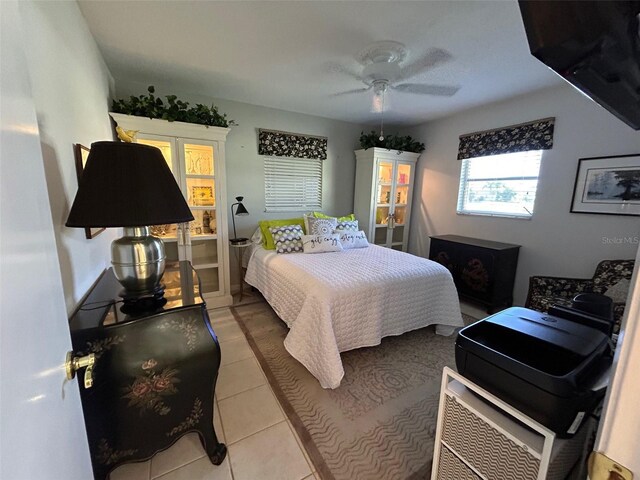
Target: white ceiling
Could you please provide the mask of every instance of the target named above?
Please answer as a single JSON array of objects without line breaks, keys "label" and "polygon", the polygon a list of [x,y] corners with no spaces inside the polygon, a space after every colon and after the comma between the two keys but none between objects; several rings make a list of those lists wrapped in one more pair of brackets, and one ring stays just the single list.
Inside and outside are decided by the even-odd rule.
[{"label": "white ceiling", "polygon": [[407,64],[433,47],[443,48],[452,54],[453,60],[414,78],[410,82],[458,85],[462,88],[451,98],[390,92],[391,106],[384,119],[390,123],[412,125],[472,107],[561,83],[557,77],[530,55],[516,1],[442,1],[438,2],[346,1],[333,2],[323,1],[138,1],[80,0],[80,7],[116,81],[127,81],[161,85],[179,92],[188,92],[359,123],[376,123],[380,115],[371,112],[371,93],[336,97],[331,94],[364,86],[358,80],[331,71],[327,64],[337,62],[355,69],[362,68],[354,57],[373,41],[392,40],[404,43],[409,49]]}]

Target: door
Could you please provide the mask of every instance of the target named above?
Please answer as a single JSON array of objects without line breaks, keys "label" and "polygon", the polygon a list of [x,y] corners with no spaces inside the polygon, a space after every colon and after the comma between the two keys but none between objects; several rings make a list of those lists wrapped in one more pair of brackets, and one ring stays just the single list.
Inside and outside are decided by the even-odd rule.
[{"label": "door", "polygon": [[0,478],[8,480],[39,479],[73,479],[84,480],[93,478],[78,388],[75,381],[66,382],[64,366],[65,354],[71,347],[59,262],[56,248],[38,129],[20,30],[22,24],[17,2],[3,2],[0,10],[1,62],[0,100],[1,116],[0,153],[0,361],[1,368],[0,441]]},{"label": "door", "polygon": [[408,236],[408,225],[410,217],[411,195],[412,191],[411,187],[413,178],[413,163],[398,160],[396,164],[394,175],[392,202],[391,210],[393,214],[393,229],[391,229],[389,243],[392,248],[399,250],[406,251]]},{"label": "door", "polygon": [[392,218],[389,216],[393,211],[393,203],[395,166],[393,161],[379,159],[375,163],[376,173],[376,197],[375,199],[374,244],[389,247],[391,238],[390,230]]},{"label": "door", "polygon": [[604,412],[594,450],[599,451],[628,469],[634,474],[634,478],[640,478],[640,458],[638,454],[640,442],[640,415],[638,411],[638,398],[640,398],[640,376],[637,369],[640,361],[640,248],[636,256],[636,265],[627,302],[626,318],[623,322],[614,360],[614,373],[608,389]]},{"label": "door", "polygon": [[[187,260],[187,255],[184,243],[184,236],[181,231],[185,228],[183,224],[167,224],[165,225],[158,225],[149,227],[153,236],[161,238],[164,242],[166,258],[168,262],[172,262],[182,260]],[[181,185],[182,171],[179,158],[177,144],[175,137],[166,136],[143,133],[139,133],[136,137],[136,142],[147,145],[153,146],[160,149],[178,184]]]},{"label": "door", "polygon": [[218,146],[217,142],[188,139],[178,139],[178,147],[182,171],[181,186],[183,192],[194,217],[194,221],[184,225],[184,234],[187,256],[186,260],[190,261],[197,272],[200,279],[202,294],[206,302],[210,298],[222,295],[221,287],[223,283],[220,262],[222,258],[222,244],[218,235],[220,231],[217,212],[217,206],[221,204],[220,191],[216,182],[216,159],[218,155]]}]

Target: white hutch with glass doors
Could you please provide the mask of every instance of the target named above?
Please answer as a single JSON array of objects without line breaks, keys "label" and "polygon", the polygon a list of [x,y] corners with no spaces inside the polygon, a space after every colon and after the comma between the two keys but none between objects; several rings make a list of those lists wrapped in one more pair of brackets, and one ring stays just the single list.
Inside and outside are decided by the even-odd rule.
[{"label": "white hutch with glass doors", "polygon": [[194,216],[194,221],[177,225],[160,225],[151,227],[151,233],[164,241],[167,261],[189,260],[197,271],[201,284],[201,293],[210,308],[233,304],[230,288],[225,165],[225,141],[230,129],[179,122],[169,122],[165,120],[110,113],[117,125],[126,130],[137,130],[136,142],[154,146],[161,150]]},{"label": "white hutch with glass doors", "polygon": [[355,151],[357,163],[354,202],[354,213],[361,229],[365,231],[370,243],[403,251],[407,251],[415,168],[420,153],[403,152],[381,148],[371,148]]}]

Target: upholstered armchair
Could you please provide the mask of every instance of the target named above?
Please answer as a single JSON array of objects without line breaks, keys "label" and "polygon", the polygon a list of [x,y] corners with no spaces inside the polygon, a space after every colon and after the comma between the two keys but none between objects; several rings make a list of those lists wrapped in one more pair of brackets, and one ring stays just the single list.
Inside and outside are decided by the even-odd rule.
[{"label": "upholstered armchair", "polygon": [[556,277],[534,276],[530,277],[529,289],[525,307],[546,313],[552,305],[570,306],[572,298],[581,293],[599,293],[612,298],[614,305],[614,318],[615,322],[614,333],[618,332],[621,319],[623,315],[634,266],[634,260],[604,260],[598,264],[593,279],[580,279]]}]

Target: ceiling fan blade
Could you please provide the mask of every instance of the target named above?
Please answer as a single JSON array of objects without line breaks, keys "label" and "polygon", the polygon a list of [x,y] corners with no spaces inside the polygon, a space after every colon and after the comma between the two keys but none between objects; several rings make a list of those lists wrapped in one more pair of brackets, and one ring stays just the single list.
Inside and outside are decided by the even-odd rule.
[{"label": "ceiling fan blade", "polygon": [[406,83],[393,86],[391,88],[398,91],[406,93],[431,95],[440,96],[445,96],[449,97],[454,95],[460,88],[460,86],[434,85],[424,84]]},{"label": "ceiling fan blade", "polygon": [[402,68],[400,79],[405,80],[425,71],[447,62],[453,58],[451,54],[445,50],[437,48],[432,48],[414,62]]},{"label": "ceiling fan blade", "polygon": [[352,94],[363,93],[368,91],[372,88],[370,87],[366,88],[363,88],[345,91],[332,94],[331,96],[340,96]]},{"label": "ceiling fan blade", "polygon": [[332,74],[343,74],[351,77],[359,81],[363,81],[362,77],[354,70],[353,70],[348,67],[338,63],[334,62],[327,62],[325,65],[325,71]]}]

